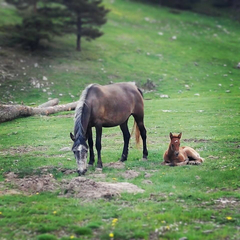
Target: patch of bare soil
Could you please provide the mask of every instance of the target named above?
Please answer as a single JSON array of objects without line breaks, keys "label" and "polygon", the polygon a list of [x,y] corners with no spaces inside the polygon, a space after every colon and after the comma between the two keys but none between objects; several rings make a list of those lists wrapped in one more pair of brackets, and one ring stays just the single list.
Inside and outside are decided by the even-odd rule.
[{"label": "patch of bare soil", "polygon": [[23,178],[17,178],[19,177],[15,174],[11,172],[7,174],[6,175],[5,183],[10,183],[14,185],[21,191],[24,193],[37,193],[41,192],[46,191],[54,192],[58,187],[59,189],[59,183],[54,179],[52,174],[44,175],[40,176],[34,175],[35,176],[30,176]]},{"label": "patch of bare soil", "polygon": [[[232,197],[224,197],[217,199],[212,201],[214,202],[206,201],[206,202],[204,201],[199,204],[201,207],[205,207],[212,208],[216,210],[219,210],[227,208],[228,209],[234,211],[238,213],[240,213],[240,203],[239,199]],[[214,204],[211,203],[215,202],[214,203]]]},{"label": "patch of bare soil", "polygon": [[124,178],[129,179],[135,178],[139,176],[140,173],[134,170],[128,170],[126,171],[122,174],[121,174]]},{"label": "patch of bare soil", "polygon": [[45,166],[37,168],[37,170],[33,173],[37,173],[46,174],[50,173],[55,170],[55,171],[60,172],[61,172],[65,175],[74,174],[72,173],[77,173],[76,169],[70,169],[61,167],[49,166]]},{"label": "patch of bare soil", "polygon": [[144,192],[144,190],[139,188],[135,185],[130,183],[124,182],[115,183],[101,182],[95,182],[94,180],[88,179],[84,177],[75,177],[77,178],[73,178],[69,183],[67,180],[62,180],[61,184],[62,192],[62,196],[70,197],[85,198],[97,199],[98,198],[110,198],[115,196],[119,196],[121,192],[136,193],[140,193]]},{"label": "patch of bare soil", "polygon": [[214,208],[217,209],[221,209],[228,208],[233,210],[237,210],[235,211],[240,212],[240,201],[236,198],[230,197],[228,198],[220,198],[216,200],[214,200],[215,203]]},{"label": "patch of bare soil", "polygon": [[8,154],[13,155],[19,154],[23,154],[34,151],[46,151],[47,148],[42,146],[35,147],[31,146],[21,146],[17,147],[11,147],[8,149],[2,150],[0,154],[4,156]]},{"label": "patch of bare soil", "polygon": [[[135,185],[127,182],[112,183],[106,182],[97,182],[91,179],[83,177],[78,177],[71,179],[63,179],[60,183],[55,179],[52,174],[46,174],[39,176],[35,175],[22,178],[19,178],[15,173],[11,172],[5,175],[6,178],[4,183],[1,183],[0,188],[0,195],[15,194],[31,194],[38,193],[46,191],[54,192],[58,190],[61,190],[60,196],[65,197],[72,197],[89,199],[106,198],[110,198],[115,196],[119,196],[122,192],[133,193],[141,193],[145,191],[139,188]],[[11,185],[11,187],[8,186]]]},{"label": "patch of bare soil", "polygon": [[124,163],[120,161],[116,162],[112,162],[104,164],[104,167],[109,167],[117,169],[124,169],[125,167],[125,163]]}]

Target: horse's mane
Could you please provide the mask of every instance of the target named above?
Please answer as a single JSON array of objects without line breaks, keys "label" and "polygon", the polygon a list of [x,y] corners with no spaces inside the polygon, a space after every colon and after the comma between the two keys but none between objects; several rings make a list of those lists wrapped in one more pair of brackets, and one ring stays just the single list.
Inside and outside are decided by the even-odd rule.
[{"label": "horse's mane", "polygon": [[82,124],[82,119],[84,115],[83,113],[84,109],[86,106],[86,100],[89,90],[94,84],[91,84],[87,86],[82,93],[79,101],[75,110],[75,115],[74,119],[75,123],[74,131],[75,139],[79,139],[79,137],[84,136],[84,130]]}]

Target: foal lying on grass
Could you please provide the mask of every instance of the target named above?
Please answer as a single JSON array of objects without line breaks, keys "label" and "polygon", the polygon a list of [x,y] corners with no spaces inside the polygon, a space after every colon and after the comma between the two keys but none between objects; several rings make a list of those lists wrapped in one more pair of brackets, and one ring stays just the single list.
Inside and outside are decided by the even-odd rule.
[{"label": "foal lying on grass", "polygon": [[182,134],[181,132],[179,135],[173,135],[171,132],[170,134],[170,139],[171,139],[168,150],[166,152],[165,150],[164,157],[163,155],[164,161],[163,160],[162,165],[176,166],[180,166],[188,164],[194,165],[198,165],[205,161],[204,160],[204,159],[200,157],[199,153],[194,150],[193,148],[185,146],[186,147],[180,147],[180,141]]}]

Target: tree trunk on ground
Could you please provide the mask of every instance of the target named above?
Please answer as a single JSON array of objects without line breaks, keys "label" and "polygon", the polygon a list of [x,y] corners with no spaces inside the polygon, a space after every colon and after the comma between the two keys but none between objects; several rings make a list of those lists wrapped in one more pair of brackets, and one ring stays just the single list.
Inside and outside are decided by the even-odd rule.
[{"label": "tree trunk on ground", "polygon": [[74,102],[62,105],[57,105],[59,101],[58,99],[54,99],[37,107],[31,107],[23,105],[4,105],[0,104],[0,123],[3,122],[9,121],[19,117],[26,117],[36,115],[48,115],[59,112],[75,110],[76,107],[78,102]]}]

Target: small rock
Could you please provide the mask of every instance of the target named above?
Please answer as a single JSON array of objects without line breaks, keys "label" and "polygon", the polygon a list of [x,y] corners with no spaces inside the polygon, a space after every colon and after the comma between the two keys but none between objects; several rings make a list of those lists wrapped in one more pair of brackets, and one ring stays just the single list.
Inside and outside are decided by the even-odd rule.
[{"label": "small rock", "polygon": [[43,76],[43,80],[46,81],[49,79],[45,76]]},{"label": "small rock", "polygon": [[152,175],[153,174],[145,173],[144,177],[147,178],[151,177]]},{"label": "small rock", "polygon": [[143,180],[142,183],[145,184],[152,184],[152,181],[150,180]]},{"label": "small rock", "polygon": [[71,148],[69,147],[64,147],[59,150],[61,151],[71,151]]},{"label": "small rock", "polygon": [[169,96],[164,94],[162,94],[161,93],[160,98],[169,98]]},{"label": "small rock", "polygon": [[207,231],[203,231],[202,233],[207,234],[209,234],[213,232],[213,230],[205,230]]},{"label": "small rock", "polygon": [[149,78],[148,77],[147,81],[143,86],[143,88],[149,90],[153,90],[157,87],[155,83]]},{"label": "small rock", "polygon": [[179,238],[179,240],[187,240],[189,238],[185,237],[181,237],[183,238]]},{"label": "small rock", "polygon": [[202,179],[198,176],[196,176],[194,177],[198,180]]}]

